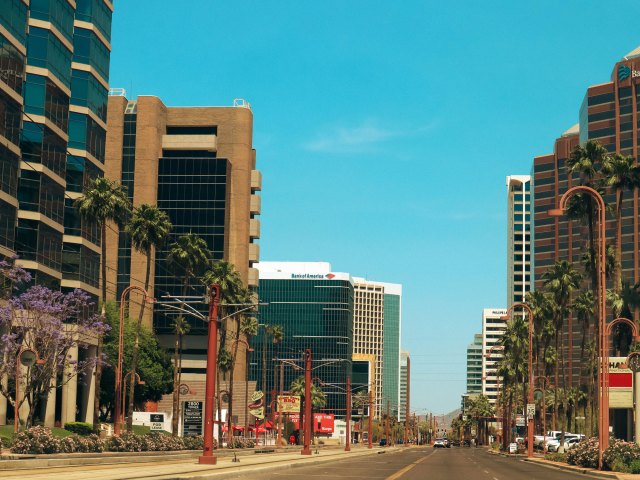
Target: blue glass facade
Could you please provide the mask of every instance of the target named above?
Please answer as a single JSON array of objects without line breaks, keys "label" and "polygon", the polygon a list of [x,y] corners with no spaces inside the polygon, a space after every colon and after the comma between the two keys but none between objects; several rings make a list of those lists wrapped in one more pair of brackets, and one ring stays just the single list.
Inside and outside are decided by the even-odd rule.
[{"label": "blue glass facade", "polygon": [[[255,351],[251,358],[250,379],[256,380],[258,389],[265,391],[269,403],[272,399],[272,391],[277,390],[275,371],[280,359],[290,359],[302,365],[302,354],[306,348],[311,348],[313,355],[313,376],[326,395],[327,405],[322,411],[344,418],[346,411],[346,377],[352,372],[354,290],[351,282],[346,280],[261,279],[258,291],[260,301],[270,304],[260,310],[259,322],[266,326],[280,325],[284,331],[284,339],[280,344],[274,344],[269,336],[265,337],[265,327],[259,329],[259,334],[252,342]],[[284,389],[288,390],[293,380],[302,375],[302,372],[286,364],[284,370]],[[266,383],[262,381],[264,372]],[[263,353],[266,360],[263,364]]]},{"label": "blue glass facade", "polygon": [[[0,36],[0,66],[3,84],[0,90],[0,132],[11,144],[0,144],[0,189],[15,198],[14,202],[4,199],[0,201],[2,220],[0,227],[0,257],[17,253],[34,274],[36,282],[64,289],[80,285],[95,296],[98,292],[99,238],[94,225],[83,225],[73,206],[73,193],[80,193],[90,179],[103,174],[106,131],[106,108],[108,89],[112,3],[106,0],[79,0],[75,3],[64,0],[0,0],[0,22],[8,33]],[[44,218],[18,214],[21,210],[40,213]]]}]

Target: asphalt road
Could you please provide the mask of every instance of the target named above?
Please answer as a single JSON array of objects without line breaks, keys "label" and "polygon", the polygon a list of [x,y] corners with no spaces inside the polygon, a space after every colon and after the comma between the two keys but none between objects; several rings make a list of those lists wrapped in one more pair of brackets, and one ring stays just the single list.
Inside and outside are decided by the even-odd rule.
[{"label": "asphalt road", "polygon": [[537,465],[514,458],[507,458],[497,455],[492,455],[480,448],[467,448],[433,449],[428,448],[409,448],[396,453],[388,453],[333,462],[312,466],[303,466],[261,473],[257,472],[251,476],[252,480],[313,480],[317,479],[382,480],[455,480],[460,479],[483,480],[560,480],[583,479],[588,476]]}]

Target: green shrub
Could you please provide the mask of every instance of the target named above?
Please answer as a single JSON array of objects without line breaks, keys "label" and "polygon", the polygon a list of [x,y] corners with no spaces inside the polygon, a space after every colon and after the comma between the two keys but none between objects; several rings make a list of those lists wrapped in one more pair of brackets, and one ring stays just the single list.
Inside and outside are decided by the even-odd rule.
[{"label": "green shrub", "polygon": [[566,455],[567,461],[570,465],[575,465],[587,468],[598,468],[598,439],[594,437],[587,440],[583,441],[572,447]]},{"label": "green shrub", "polygon": [[[195,436],[191,435],[183,437],[184,448],[187,450],[203,450],[203,436]],[[216,441],[214,438],[214,448],[216,448]]]},{"label": "green shrub", "polygon": [[93,433],[93,425],[88,423],[82,422],[68,422],[64,424],[64,429],[71,432],[76,434],[85,436],[89,435]]},{"label": "green shrub", "polygon": [[617,439],[611,439],[609,447],[603,452],[603,463],[605,467],[614,471],[627,472],[631,463],[635,460],[640,460],[640,446],[633,442],[628,442]]},{"label": "green shrub", "polygon": [[46,454],[59,453],[61,450],[60,439],[54,437],[49,429],[39,426],[30,428],[26,431],[17,434],[11,448],[12,453],[25,454]]},{"label": "green shrub", "polygon": [[635,474],[639,474],[640,472],[640,460],[636,459],[637,460],[633,460],[629,466],[630,473]]},{"label": "green shrub", "polygon": [[567,454],[565,453],[550,453],[545,456],[545,459],[556,462],[560,462],[567,463]]}]

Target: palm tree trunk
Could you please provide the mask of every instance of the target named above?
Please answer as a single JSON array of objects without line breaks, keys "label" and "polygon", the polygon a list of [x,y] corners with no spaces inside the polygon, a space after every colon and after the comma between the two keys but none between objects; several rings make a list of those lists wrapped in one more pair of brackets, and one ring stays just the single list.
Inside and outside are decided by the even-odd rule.
[{"label": "palm tree trunk", "polygon": [[[136,327],[133,352],[132,351],[131,370],[130,374],[131,380],[129,390],[129,396],[127,412],[127,430],[132,431],[135,386],[136,384],[135,378],[139,352],[139,339],[142,321],[144,313],[147,298],[145,296],[142,301]],[[150,276],[151,252],[147,252],[145,284],[145,291],[148,291]]]},{"label": "palm tree trunk", "polygon": [[[100,395],[101,387],[102,365],[102,360],[103,340],[102,336],[98,336],[97,342],[96,355],[95,378],[94,386],[95,390],[94,400],[93,423],[93,430],[97,433],[100,429]],[[106,222],[103,220],[101,227],[101,267],[102,283],[101,288],[102,292],[102,313],[101,311],[102,322],[106,322],[106,297],[107,293],[106,280],[106,254],[107,250],[106,245]]]}]

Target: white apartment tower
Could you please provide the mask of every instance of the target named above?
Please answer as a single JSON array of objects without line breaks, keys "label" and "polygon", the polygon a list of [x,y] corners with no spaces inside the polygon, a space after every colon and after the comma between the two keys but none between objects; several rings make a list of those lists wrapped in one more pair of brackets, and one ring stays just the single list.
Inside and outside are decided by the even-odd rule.
[{"label": "white apartment tower", "polygon": [[496,374],[497,365],[503,357],[503,348],[500,343],[505,331],[507,321],[503,319],[507,314],[507,309],[489,309],[483,309],[482,324],[482,394],[488,397],[491,403],[494,405],[503,379]]},{"label": "white apartment tower", "polygon": [[400,400],[400,341],[402,285],[372,281],[353,276],[354,286],[353,354],[353,360],[375,359],[373,374],[374,416],[385,413],[389,402],[392,415],[399,416]]},{"label": "white apartment tower", "polygon": [[517,302],[524,302],[526,294],[531,288],[531,244],[531,177],[527,175],[514,175],[506,177],[508,209],[507,257],[507,307]]}]

